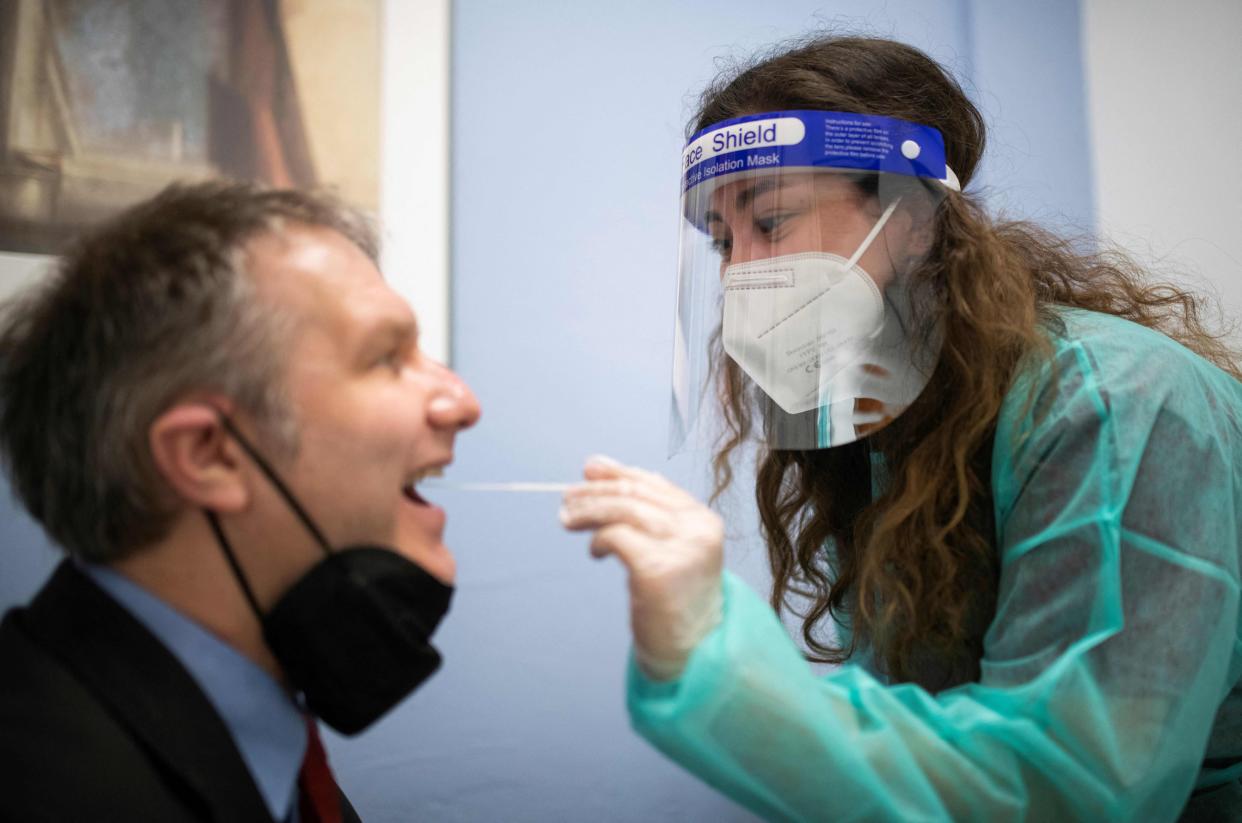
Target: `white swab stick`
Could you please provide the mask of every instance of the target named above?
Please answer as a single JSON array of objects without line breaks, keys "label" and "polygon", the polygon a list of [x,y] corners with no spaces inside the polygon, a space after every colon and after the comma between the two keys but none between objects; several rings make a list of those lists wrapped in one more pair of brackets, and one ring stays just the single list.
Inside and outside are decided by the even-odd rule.
[{"label": "white swab stick", "polygon": [[573,484],[554,482],[481,482],[465,483],[438,481],[434,483],[429,482],[425,484],[432,488],[440,488],[467,491],[496,492],[557,493],[563,493]]}]

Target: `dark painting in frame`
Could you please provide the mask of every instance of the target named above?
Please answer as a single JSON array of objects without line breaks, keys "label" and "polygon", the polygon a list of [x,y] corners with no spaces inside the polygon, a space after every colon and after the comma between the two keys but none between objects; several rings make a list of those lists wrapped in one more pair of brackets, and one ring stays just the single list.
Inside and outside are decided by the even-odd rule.
[{"label": "dark painting in frame", "polygon": [[[0,0],[0,251],[56,254],[78,230],[158,191],[172,181],[222,176],[283,186],[336,188],[354,204],[375,212],[379,204],[379,0]],[[318,58],[332,53],[335,71],[325,71]]]}]

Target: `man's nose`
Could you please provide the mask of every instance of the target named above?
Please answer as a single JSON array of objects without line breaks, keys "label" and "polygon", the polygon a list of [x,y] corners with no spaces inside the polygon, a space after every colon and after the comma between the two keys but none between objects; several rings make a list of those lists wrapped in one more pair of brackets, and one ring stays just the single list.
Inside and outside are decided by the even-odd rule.
[{"label": "man's nose", "polygon": [[435,392],[428,403],[428,418],[433,427],[460,430],[473,426],[478,420],[481,414],[481,408],[478,399],[462,379],[444,365],[437,363],[432,367],[437,371]]}]

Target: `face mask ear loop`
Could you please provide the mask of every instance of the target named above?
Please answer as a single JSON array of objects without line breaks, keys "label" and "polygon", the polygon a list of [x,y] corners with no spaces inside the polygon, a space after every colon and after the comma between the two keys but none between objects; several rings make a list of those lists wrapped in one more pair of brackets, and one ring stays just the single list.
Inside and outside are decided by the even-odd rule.
[{"label": "face mask ear loop", "polygon": [[[901,197],[896,197],[885,210],[867,235],[847,262],[845,267],[847,271],[853,269],[858,261],[881,231],[901,201]],[[831,447],[831,413],[829,403],[825,402],[827,385],[820,388],[819,404],[817,412],[817,444],[819,448]]]},{"label": "face mask ear loop", "polygon": [[214,512],[208,510],[204,510],[205,515],[245,596],[257,619],[262,623],[262,613],[256,598],[243,573],[229,542],[225,536]]},{"label": "face mask ear loop", "polygon": [[868,234],[848,261],[846,265],[847,270],[852,269],[883,228],[901,201],[901,197],[897,197],[886,209]]},{"label": "face mask ear loop", "polygon": [[274,470],[240,432],[228,417],[221,412],[217,411],[223,426],[250,457],[291,507],[295,514],[314,538],[326,555],[332,555],[330,544]]}]

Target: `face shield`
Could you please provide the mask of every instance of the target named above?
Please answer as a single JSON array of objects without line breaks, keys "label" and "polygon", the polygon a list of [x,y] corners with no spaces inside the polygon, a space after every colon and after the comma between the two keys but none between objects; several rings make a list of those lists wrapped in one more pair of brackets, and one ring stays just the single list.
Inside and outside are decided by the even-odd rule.
[{"label": "face shield", "polygon": [[883,117],[823,111],[783,111],[733,118],[694,134],[683,151],[682,211],[674,352],[670,452],[678,452],[710,412],[727,408],[773,449],[817,449],[850,443],[883,427],[908,407],[926,385],[939,352],[938,332],[921,321],[911,276],[925,262],[933,242],[935,213],[947,191],[959,189],[955,175],[946,167],[942,136],[933,128]]}]

